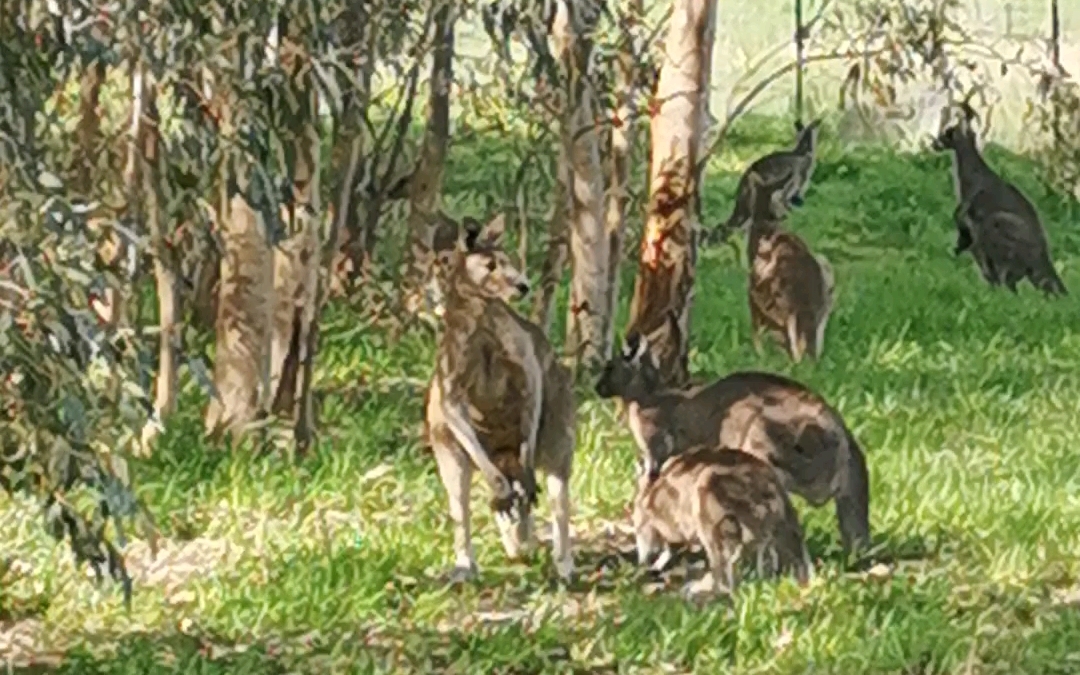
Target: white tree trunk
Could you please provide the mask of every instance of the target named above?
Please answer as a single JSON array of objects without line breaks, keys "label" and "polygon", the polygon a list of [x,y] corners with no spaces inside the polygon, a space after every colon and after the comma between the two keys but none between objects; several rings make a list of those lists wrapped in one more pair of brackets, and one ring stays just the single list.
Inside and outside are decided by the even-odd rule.
[{"label": "white tree trunk", "polygon": [[572,274],[568,312],[566,350],[575,357],[574,364],[590,367],[598,365],[604,357],[607,326],[609,251],[604,215],[603,173],[600,164],[595,108],[595,96],[588,69],[592,28],[583,15],[585,9],[582,4],[570,5],[568,0],[561,0],[554,25],[566,36],[559,40],[563,49],[560,58],[568,77],[567,117],[563,125],[562,136],[566,154],[570,161],[570,206],[569,221]]}]

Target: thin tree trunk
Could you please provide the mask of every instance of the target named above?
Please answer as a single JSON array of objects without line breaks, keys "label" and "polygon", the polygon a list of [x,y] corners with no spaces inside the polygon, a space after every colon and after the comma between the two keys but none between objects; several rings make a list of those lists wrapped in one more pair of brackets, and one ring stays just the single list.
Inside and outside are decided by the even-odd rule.
[{"label": "thin tree trunk", "polygon": [[[312,396],[313,354],[308,352],[311,344],[310,335],[315,329],[320,267],[320,236],[318,223],[321,217],[319,178],[321,136],[317,127],[318,95],[309,71],[300,62],[282,64],[292,75],[290,83],[299,107],[294,116],[293,141],[296,160],[293,176],[294,207],[291,220],[295,225],[292,236],[275,251],[274,277],[275,305],[271,343],[271,389],[274,393],[272,412],[287,415],[294,422],[294,435],[300,453],[306,450],[314,433],[314,410]],[[308,50],[314,29],[302,11],[289,17],[284,40],[302,49],[287,49],[289,55]]]},{"label": "thin tree trunk", "polygon": [[[330,161],[334,169],[332,175],[344,179],[354,139],[360,139],[362,153],[370,150],[373,141],[363,120],[367,110],[376,63],[376,46],[377,32],[370,28],[379,20],[371,15],[375,10],[367,0],[349,0],[339,20],[339,30],[343,43],[353,58],[352,79],[340,73],[338,83],[344,97],[340,128],[335,130],[335,140]],[[336,220],[342,231],[337,233],[338,249],[331,264],[332,274],[329,280],[329,295],[341,295],[345,293],[349,283],[360,270],[362,255],[358,243],[361,239],[362,219],[357,199],[352,199],[359,187],[361,176],[354,170],[351,184],[346,186],[339,180],[334,182],[333,188],[338,195],[347,190],[350,194],[350,207],[346,213],[339,213]]]},{"label": "thin tree trunk", "polygon": [[422,285],[427,277],[432,263],[432,250],[446,160],[450,129],[450,92],[453,80],[454,30],[455,15],[450,0],[445,0],[435,13],[435,42],[430,87],[428,121],[420,157],[410,183],[410,208],[409,219],[410,245],[406,252],[405,275],[403,282],[404,295],[407,300],[422,292]]},{"label": "thin tree trunk", "polygon": [[153,255],[159,315],[159,356],[155,386],[155,419],[144,428],[142,438],[144,451],[149,451],[149,444],[162,428],[168,416],[175,410],[178,381],[177,345],[179,341],[178,288],[175,256],[168,243],[163,230],[160,195],[159,134],[156,84],[148,81],[144,68],[140,63],[138,77],[133,78],[133,87],[142,87],[132,99],[142,102],[142,121],[139,138],[142,190],[146,210],[145,214]]},{"label": "thin tree trunk", "polygon": [[101,126],[99,110],[100,92],[106,76],[106,67],[104,62],[98,58],[82,74],[80,81],[79,117],[76,131],[78,147],[78,153],[75,158],[75,191],[87,200],[91,199],[94,186],[95,162],[99,152],[98,146]]},{"label": "thin tree trunk", "polygon": [[566,351],[573,355],[573,365],[589,368],[600,365],[605,349],[609,251],[604,217],[603,188],[594,105],[593,89],[588,68],[592,45],[592,17],[585,16],[588,10],[582,5],[572,5],[570,0],[563,0],[559,5],[553,30],[566,31],[565,51],[560,55],[568,81],[566,117],[563,124],[563,136],[570,162],[570,244],[572,271],[567,323]]},{"label": "thin tree trunk", "polygon": [[696,254],[694,237],[698,215],[699,172],[695,170],[698,159],[704,151],[703,140],[708,118],[708,99],[717,5],[716,0],[674,0],[656,93],[657,103],[651,126],[650,204],[643,240],[628,329],[649,335],[666,384],[681,385],[688,381],[688,343]]},{"label": "thin tree trunk", "polygon": [[568,220],[571,208],[569,203],[570,193],[569,185],[571,179],[570,159],[565,142],[560,141],[559,154],[556,160],[556,169],[557,179],[554,186],[553,205],[548,227],[548,239],[545,257],[542,267],[538,292],[533,306],[532,319],[546,334],[550,334],[556,294],[563,275],[569,247]]},{"label": "thin tree trunk", "polygon": [[[606,323],[603,359],[610,359],[614,342],[615,324],[620,292],[620,268],[629,200],[629,190],[631,155],[634,146],[637,108],[635,84],[637,80],[634,47],[628,19],[624,19],[621,50],[615,61],[615,90],[618,102],[610,133],[609,144],[609,167],[605,219],[608,239],[609,257],[605,314]],[[637,19],[644,15],[643,0],[632,0],[629,7],[630,17]]]}]

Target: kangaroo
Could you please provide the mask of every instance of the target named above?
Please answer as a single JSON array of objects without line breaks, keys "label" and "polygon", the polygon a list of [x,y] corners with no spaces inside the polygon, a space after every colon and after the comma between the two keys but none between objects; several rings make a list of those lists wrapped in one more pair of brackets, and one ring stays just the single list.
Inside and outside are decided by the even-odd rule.
[{"label": "kangaroo", "polygon": [[552,512],[555,567],[560,577],[568,580],[572,572],[569,532],[570,497],[569,488],[576,433],[576,409],[571,379],[543,332],[511,308],[508,301],[529,293],[527,277],[513,266],[500,244],[505,226],[501,215],[482,228],[474,221],[465,223],[464,245],[437,253],[436,264],[442,299],[442,332],[437,350],[436,367],[425,396],[424,436],[435,456],[443,484],[448,493],[450,515],[454,525],[455,561],[451,581],[465,581],[478,573],[471,541],[469,503],[472,470],[477,468],[493,492],[491,504],[504,548],[509,558],[519,558],[531,545],[533,534],[532,506],[536,499],[535,467],[545,472]]},{"label": "kangaroo", "polygon": [[954,184],[958,205],[953,214],[957,235],[954,256],[970,251],[985,281],[995,287],[1003,284],[1012,292],[1017,292],[1017,283],[1025,278],[1047,295],[1067,295],[1067,289],[1054,268],[1045,231],[1034,206],[1020,190],[1002,178],[986,163],[979,150],[975,131],[970,126],[975,113],[965,104],[963,118],[943,130],[931,143],[935,151],[951,151]]},{"label": "kangaroo", "polygon": [[743,174],[737,186],[735,204],[732,214],[724,224],[716,228],[720,237],[725,239],[737,230],[743,230],[753,215],[755,197],[749,184],[750,176],[755,174],[762,178],[763,183],[769,187],[771,193],[777,195],[776,203],[786,208],[802,206],[816,165],[816,142],[821,119],[816,119],[804,126],[800,120],[795,123],[796,135],[795,146],[790,150],[771,153],[753,162]]},{"label": "kangaroo", "polygon": [[808,351],[817,360],[823,351],[825,330],[834,305],[834,276],[831,264],[822,256],[813,254],[800,236],[782,229],[776,218],[778,195],[762,188],[762,178],[751,172],[747,187],[756,202],[748,235],[747,252],[749,269],[748,296],[754,348],[761,353],[761,334],[766,331],[782,340],[792,361],[798,363]]},{"label": "kangaroo", "polygon": [[869,478],[863,452],[839,413],[818,394],[801,384],[781,375],[752,371],[736,372],[706,385],[684,390],[661,388],[659,368],[644,335],[632,333],[626,337],[621,353],[615,354],[604,367],[594,389],[599,397],[620,399],[627,410],[629,428],[635,440],[644,472],[656,478],[664,461],[700,445],[735,448],[749,453],[773,465],[785,490],[798,494],[813,506],[820,506],[833,499],[844,548],[850,552],[870,544],[869,511]]},{"label": "kangaroo", "polygon": [[753,455],[725,447],[701,447],[668,460],[654,479],[640,472],[632,516],[639,565],[645,565],[659,552],[651,570],[659,572],[666,567],[672,555],[670,546],[698,541],[705,551],[710,569],[703,577],[686,585],[682,591],[688,599],[718,592],[734,593],[738,581],[737,564],[744,559],[744,551],[755,556],[759,575],[773,577],[784,571],[793,571],[801,586],[809,583],[812,565],[797,512],[771,466]]}]

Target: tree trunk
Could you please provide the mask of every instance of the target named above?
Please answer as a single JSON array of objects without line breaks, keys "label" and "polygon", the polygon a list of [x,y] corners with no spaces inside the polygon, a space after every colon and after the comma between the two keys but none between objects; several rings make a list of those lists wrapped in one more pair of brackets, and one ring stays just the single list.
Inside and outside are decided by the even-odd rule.
[{"label": "tree trunk", "polygon": [[179,340],[177,261],[163,230],[160,193],[159,136],[159,120],[156,85],[148,81],[144,67],[138,64],[138,77],[133,77],[133,87],[141,88],[132,99],[141,103],[142,122],[139,128],[138,146],[141,153],[139,159],[143,201],[145,205],[145,215],[153,256],[159,315],[159,356],[155,386],[154,420],[147,424],[142,433],[142,449],[148,452],[150,443],[162,429],[166,418],[175,410],[178,381],[177,347]]},{"label": "tree trunk", "polygon": [[[107,72],[105,63],[100,59],[96,59],[85,68],[80,79],[79,119],[76,130],[78,150],[74,158],[73,166],[75,191],[88,203],[94,200],[94,185],[100,148],[101,115],[99,110],[100,94]],[[111,267],[123,265],[126,257],[126,247],[122,238],[112,227],[103,234],[98,246],[98,253],[103,263]],[[124,294],[120,288],[110,284],[96,308],[100,318],[109,325],[117,325],[122,319]],[[137,131],[134,118],[129,148],[129,163],[136,152],[134,135]]]},{"label": "tree trunk", "polygon": [[[320,267],[320,216],[321,212],[319,176],[321,142],[317,122],[318,101],[316,85],[304,63],[283,61],[283,66],[291,75],[289,85],[293,90],[297,108],[291,116],[295,163],[293,170],[293,209],[289,216],[291,236],[274,253],[274,282],[275,302],[271,339],[271,366],[270,381],[273,394],[272,413],[285,415],[293,421],[298,451],[306,451],[314,432],[314,412],[311,383],[314,354],[309,352],[312,342],[309,335],[315,330]],[[315,29],[302,9],[289,17],[284,41],[293,46],[283,52],[288,55],[309,52]]]},{"label": "tree trunk", "polygon": [[330,161],[334,168],[333,175],[340,178],[332,185],[337,194],[349,191],[351,205],[347,212],[338,214],[336,226],[343,229],[336,234],[339,247],[331,264],[332,273],[328,281],[330,295],[345,295],[349,283],[360,270],[362,256],[360,244],[362,225],[361,212],[354,197],[362,177],[354,170],[351,184],[345,186],[346,169],[354,139],[360,139],[361,152],[370,151],[374,139],[370,138],[364,119],[368,106],[376,62],[377,31],[372,29],[378,18],[371,15],[376,9],[370,6],[367,0],[348,0],[339,20],[339,30],[344,46],[352,55],[354,66],[350,77],[338,73],[338,84],[344,98],[340,129],[335,130],[335,140]]},{"label": "tree trunk", "polygon": [[74,158],[75,188],[76,192],[85,199],[91,200],[94,187],[95,161],[99,155],[100,117],[98,109],[100,100],[100,92],[106,76],[106,67],[104,62],[98,58],[83,71],[80,81],[79,118],[77,126],[77,134],[78,152]]},{"label": "tree trunk", "polygon": [[651,124],[650,202],[632,303],[628,330],[648,334],[666,384],[678,386],[688,382],[688,343],[696,254],[694,236],[699,216],[697,195],[700,179],[695,167],[703,151],[703,140],[708,118],[708,97],[716,15],[716,0],[674,0],[660,71]]},{"label": "tree trunk", "polygon": [[431,267],[433,240],[438,221],[438,213],[450,131],[450,91],[453,79],[454,29],[455,16],[450,2],[444,2],[437,11],[435,17],[435,41],[429,97],[428,121],[420,157],[410,183],[410,205],[409,220],[410,244],[406,252],[405,273],[403,281],[404,296],[409,306],[417,310],[423,304],[416,301]]},{"label": "tree trunk", "polygon": [[211,399],[205,418],[206,432],[212,436],[224,431],[239,435],[266,412],[270,390],[269,375],[269,349],[273,315],[273,255],[263,221],[240,194],[235,194],[229,199],[226,217],[221,222],[221,232],[224,245],[220,278],[214,366],[215,397]]},{"label": "tree trunk", "polygon": [[568,221],[570,213],[570,191],[569,186],[572,176],[570,165],[571,160],[565,143],[561,139],[556,164],[557,179],[554,188],[553,206],[548,228],[548,238],[545,259],[542,266],[538,292],[533,306],[532,319],[545,333],[550,335],[555,299],[563,274],[569,247]]},{"label": "tree trunk", "polygon": [[568,83],[566,108],[562,134],[570,164],[570,244],[572,271],[567,322],[566,351],[573,355],[574,366],[598,367],[606,350],[606,320],[609,253],[604,217],[602,170],[600,165],[593,85],[590,81],[589,63],[592,47],[593,17],[586,17],[586,7],[563,0],[559,5],[553,30],[565,31],[567,38],[561,58]]},{"label": "tree trunk", "polygon": [[[637,76],[633,41],[629,26],[629,19],[624,17],[621,39],[621,50],[615,61],[615,93],[618,104],[614,114],[609,138],[608,177],[605,211],[605,221],[608,240],[608,259],[607,294],[604,315],[606,320],[603,358],[607,360],[611,357],[620,289],[620,268],[629,199],[629,190],[631,155],[634,146],[637,109],[636,102],[636,88]],[[639,19],[644,13],[643,0],[632,0],[630,4],[630,18]]]}]

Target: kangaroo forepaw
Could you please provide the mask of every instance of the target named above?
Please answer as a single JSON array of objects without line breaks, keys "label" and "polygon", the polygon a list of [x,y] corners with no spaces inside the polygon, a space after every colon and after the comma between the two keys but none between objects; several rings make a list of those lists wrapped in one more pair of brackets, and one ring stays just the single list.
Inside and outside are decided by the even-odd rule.
[{"label": "kangaroo forepaw", "polygon": [[490,506],[494,513],[509,516],[513,515],[516,506],[521,497],[515,491],[511,490],[509,494],[493,496],[489,502]]},{"label": "kangaroo forepaw", "polygon": [[539,488],[536,479],[535,471],[527,468],[522,474],[520,480],[514,482],[514,489],[518,497],[526,501],[531,505],[536,505]]}]

